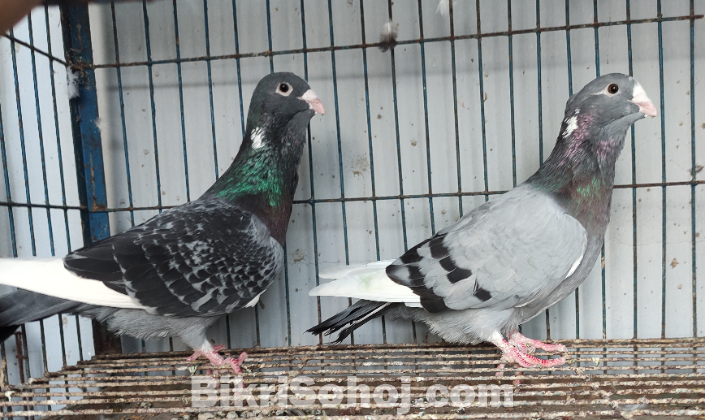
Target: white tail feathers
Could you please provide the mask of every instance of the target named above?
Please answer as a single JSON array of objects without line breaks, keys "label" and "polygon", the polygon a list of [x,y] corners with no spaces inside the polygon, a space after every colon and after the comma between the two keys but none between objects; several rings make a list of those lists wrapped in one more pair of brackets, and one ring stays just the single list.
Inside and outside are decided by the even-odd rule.
[{"label": "white tail feathers", "polygon": [[418,295],[414,294],[410,288],[396,283],[387,276],[385,269],[393,260],[375,262],[365,265],[344,266],[322,271],[319,275],[320,278],[331,278],[336,280],[319,286],[309,291],[309,296],[329,296],[346,297],[385,302],[403,302],[410,306],[418,306],[420,299]]},{"label": "white tail feathers", "polygon": [[145,309],[128,296],[108,288],[100,281],[81,278],[66,269],[61,258],[1,258],[0,263],[0,284],[11,286],[30,291],[69,300],[95,305],[122,308]]}]

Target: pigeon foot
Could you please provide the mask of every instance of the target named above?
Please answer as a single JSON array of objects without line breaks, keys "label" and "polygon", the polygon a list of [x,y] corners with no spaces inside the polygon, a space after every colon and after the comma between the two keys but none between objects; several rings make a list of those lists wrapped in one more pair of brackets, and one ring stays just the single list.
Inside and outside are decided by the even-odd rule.
[{"label": "pigeon foot", "polygon": [[228,364],[235,374],[242,374],[240,367],[248,355],[243,351],[237,359],[231,357],[225,358],[219,355],[218,351],[224,349],[225,345],[217,345],[211,350],[195,350],[193,354],[187,358],[187,361],[194,361],[202,356],[209,360],[209,361],[213,366],[220,367]]},{"label": "pigeon foot", "polygon": [[540,359],[526,352],[521,351],[504,339],[498,331],[490,341],[502,351],[501,363],[515,363],[522,367],[528,368],[536,366],[546,368],[563,365],[565,362],[565,358],[545,359]]},{"label": "pigeon foot", "polygon": [[540,349],[549,352],[564,352],[568,349],[562,344],[550,344],[526,337],[516,330],[509,335],[509,344],[510,344],[521,351],[530,354],[536,349]]}]

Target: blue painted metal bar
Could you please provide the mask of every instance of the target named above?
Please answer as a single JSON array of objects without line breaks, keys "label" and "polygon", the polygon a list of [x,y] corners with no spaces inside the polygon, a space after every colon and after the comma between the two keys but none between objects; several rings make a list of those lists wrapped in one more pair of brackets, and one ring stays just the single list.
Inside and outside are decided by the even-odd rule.
[{"label": "blue painted metal bar", "polygon": [[[186,136],[184,102],[183,86],[182,69],[182,65],[179,61],[177,64],[177,72],[179,96],[180,117],[182,141],[183,158],[185,179],[186,197],[186,201],[191,201],[190,188],[189,168],[188,161],[188,154]],[[181,59],[180,46],[180,38],[179,33],[178,14],[177,1],[173,0],[172,4],[174,19],[174,31],[176,55],[177,59]],[[217,159],[216,162],[216,177],[218,176],[217,165]],[[209,84],[209,89],[213,89],[210,83]],[[209,63],[209,77],[210,75],[210,61]],[[215,134],[213,134],[214,142],[215,140]]]},{"label": "blue painted metal bar", "polygon": [[[99,118],[94,69],[81,70],[82,80],[78,87],[78,96],[70,101],[70,108],[77,177],[79,200],[83,208],[80,212],[83,229],[84,246],[109,236],[109,223],[108,214],[104,211],[107,207],[107,199],[100,131],[94,122]],[[77,6],[75,7],[61,7],[64,46],[67,62],[92,66],[93,60],[88,6]],[[99,324],[94,322],[93,327],[95,354],[120,351],[120,341]],[[82,360],[83,346],[79,339],[79,353]],[[77,330],[80,331],[80,323],[76,317]]]},{"label": "blue painted metal bar", "polygon": [[[632,187],[632,230],[633,252],[633,337],[637,339],[638,335],[637,307],[638,303],[638,258],[637,235],[637,189]],[[636,185],[636,148],[635,135],[636,125],[631,128],[631,182]],[[631,24],[626,24],[627,36],[628,58],[629,71],[629,75],[633,77],[633,54],[631,34]],[[626,14],[627,20],[630,20],[631,10],[630,0],[626,0]]]},{"label": "blue painted metal bar", "polygon": [[[435,220],[433,208],[433,199],[431,154],[430,133],[429,129],[428,112],[427,87],[426,69],[425,48],[424,42],[420,42],[421,73],[422,77],[422,91],[424,111],[424,124],[426,143],[427,178],[429,198],[428,197],[431,228],[432,234],[435,234]],[[423,28],[422,0],[418,0],[417,6],[418,10],[419,28],[420,38],[424,39]]]},{"label": "blue painted metal bar", "polygon": [[[81,82],[78,86],[78,97],[70,101],[72,128],[74,140],[78,185],[80,203],[84,207],[81,211],[84,244],[86,245],[109,236],[108,214],[96,211],[107,209],[107,202],[104,173],[102,149],[99,131],[94,121],[98,118],[97,96],[95,90],[95,75],[93,70],[88,69],[81,72]],[[64,43],[68,62],[92,64],[93,60],[87,7],[62,8],[62,25],[64,29]],[[81,22],[80,27],[68,22]]]}]

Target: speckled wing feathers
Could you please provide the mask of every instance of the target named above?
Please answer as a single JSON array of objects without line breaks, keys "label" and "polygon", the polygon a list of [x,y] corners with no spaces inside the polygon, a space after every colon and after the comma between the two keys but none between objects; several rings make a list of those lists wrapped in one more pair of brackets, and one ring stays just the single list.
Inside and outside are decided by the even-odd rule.
[{"label": "speckled wing feathers", "polygon": [[150,313],[176,317],[222,315],[243,307],[263,291],[279,273],[283,263],[283,249],[270,235],[267,228],[258,218],[232,204],[211,197],[192,202],[174,209],[167,210],[142,225],[104,240],[90,248],[76,251],[65,258],[65,267],[82,277],[101,281],[112,289],[126,294],[139,302]]},{"label": "speckled wing feathers", "polygon": [[567,213],[548,195],[525,184],[477,208],[458,222],[411,249],[386,269],[388,274],[394,281],[410,288],[421,297],[421,304],[428,312],[439,312],[449,309],[456,310],[491,307],[501,309],[525,305],[550,293],[567,277],[576,262],[582,258],[587,241],[587,233],[581,224]]}]

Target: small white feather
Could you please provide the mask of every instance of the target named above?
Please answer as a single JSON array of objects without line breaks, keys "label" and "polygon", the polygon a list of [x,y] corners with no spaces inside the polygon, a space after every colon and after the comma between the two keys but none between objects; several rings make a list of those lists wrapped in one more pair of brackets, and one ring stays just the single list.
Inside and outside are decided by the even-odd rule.
[{"label": "small white feather", "polygon": [[244,306],[245,308],[254,307],[258,302],[260,298],[260,297],[264,291],[259,294],[252,300]]},{"label": "small white feather", "polygon": [[109,135],[110,125],[107,119],[99,117],[94,120],[94,123],[99,130],[103,139],[106,139]]},{"label": "small white feather", "polygon": [[440,0],[437,7],[436,12],[436,13],[440,13],[443,16],[448,16],[449,14],[450,0]]},{"label": "small white feather", "polygon": [[69,271],[64,267],[62,259],[58,258],[2,258],[0,262],[0,284],[11,286],[30,291],[47,295],[94,305],[121,308],[144,309],[146,308],[134,301],[130,297],[109,288],[100,281],[81,278]]},{"label": "small white feather", "polygon": [[383,25],[383,28],[380,34],[380,43],[379,47],[382,52],[385,52],[393,48],[396,44],[397,34],[398,36],[397,26],[390,20]]},{"label": "small white feather", "polygon": [[80,74],[67,67],[66,69],[67,85],[67,93],[69,100],[79,97],[79,90]]},{"label": "small white feather", "polygon": [[256,127],[253,131],[252,136],[251,134],[252,142],[252,147],[253,149],[257,149],[261,148],[264,144],[264,130],[260,127]]}]

